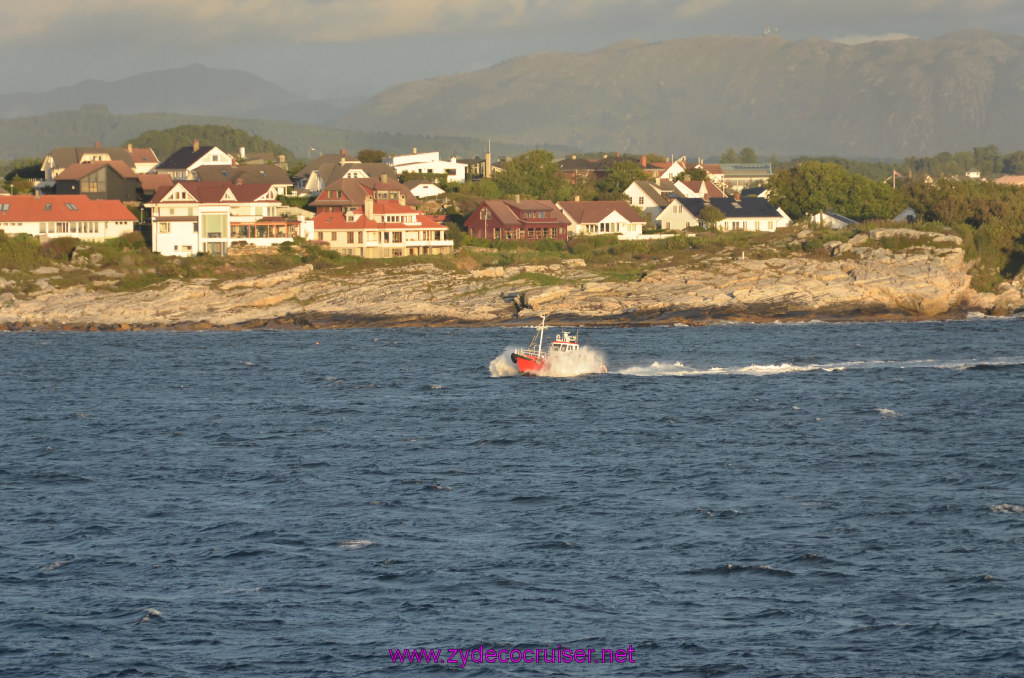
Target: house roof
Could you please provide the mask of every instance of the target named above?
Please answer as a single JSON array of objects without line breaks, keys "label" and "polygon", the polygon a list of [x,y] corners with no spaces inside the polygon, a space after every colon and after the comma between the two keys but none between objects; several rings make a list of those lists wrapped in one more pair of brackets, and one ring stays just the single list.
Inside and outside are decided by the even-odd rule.
[{"label": "house roof", "polygon": [[[367,178],[343,178],[326,185],[323,191],[310,203],[314,207],[333,205],[338,206],[361,206],[366,197],[376,191],[389,190],[396,190],[402,193],[408,203],[418,203],[417,199],[407,187],[396,180],[383,181],[379,179]],[[340,193],[337,197],[331,197],[334,192]]]},{"label": "house roof", "polygon": [[763,198],[753,197],[745,197],[738,201],[733,198],[712,198],[705,200],[698,198],[684,198],[679,201],[692,215],[698,216],[706,204],[710,204],[718,208],[727,219],[738,218],[778,218],[782,216],[778,208]]},{"label": "house roof", "polygon": [[134,149],[130,153],[127,148],[115,147],[105,147],[94,146],[90,147],[61,147],[53,149],[48,155],[57,167],[66,168],[81,161],[87,155],[105,154],[112,160],[119,160],[132,167],[135,165],[134,152],[144,150],[149,152],[154,159],[156,157],[151,149]]},{"label": "house roof", "polygon": [[[481,204],[481,208],[485,206],[489,209],[494,219],[504,226],[538,224],[546,224],[569,225],[569,220],[553,202],[546,200],[536,200],[515,202],[504,200],[486,200]],[[548,216],[541,218],[526,218],[527,212],[546,212]]]},{"label": "house roof", "polygon": [[368,177],[379,177],[384,174],[398,181],[398,174],[392,166],[384,163],[363,163],[352,159],[348,156],[339,154],[326,154],[314,159],[305,165],[294,177],[307,178],[315,171],[320,173],[325,185],[342,178],[345,173],[353,169],[362,169]]},{"label": "house roof", "polygon": [[410,229],[431,229],[442,228],[435,219],[420,212],[414,208],[401,204],[396,201],[381,200],[375,201],[373,209],[375,217],[385,215],[400,213],[419,215],[416,223],[384,223],[375,218],[371,219],[366,215],[364,209],[357,207],[348,212],[321,212],[314,217],[314,230],[351,230],[385,228],[389,230]]},{"label": "house roof", "polygon": [[160,189],[165,187],[169,188],[174,184],[174,180],[167,174],[143,174],[138,176],[142,188],[145,193],[154,193]]},{"label": "house roof", "polygon": [[275,165],[261,164],[246,164],[235,166],[220,166],[216,165],[202,166],[194,170],[199,181],[215,182],[279,184],[291,185],[291,179],[286,170]]},{"label": "house roof", "polygon": [[644,223],[645,219],[631,206],[626,201],[564,201],[557,204],[560,209],[564,212],[577,224],[593,224],[601,222],[613,214],[617,213],[632,223]]},{"label": "house roof", "polygon": [[186,170],[205,155],[216,148],[215,146],[198,146],[197,149],[194,145],[180,148],[158,165],[158,169],[163,170]]},{"label": "house roof", "polygon": [[122,161],[116,160],[106,161],[80,163],[75,163],[67,167],[56,179],[56,181],[80,180],[96,172],[105,167],[109,167],[113,171],[123,178],[137,178],[136,173],[127,164]]},{"label": "house roof", "polygon": [[664,180],[658,180],[658,182],[646,181],[638,181],[634,182],[636,186],[644,195],[650,199],[655,206],[662,207],[666,206],[669,201],[664,194],[675,187],[669,182],[663,182],[669,184],[663,191],[661,185]]},{"label": "house roof", "polygon": [[679,182],[688,189],[700,195],[715,198],[724,198],[728,196],[716,185],[710,181],[698,181],[689,180]]},{"label": "house roof", "polygon": [[35,222],[66,221],[71,222],[94,221],[125,221],[136,222],[137,218],[118,200],[94,200],[82,195],[51,195],[49,196],[0,196],[0,222]]},{"label": "house roof", "polygon": [[[275,187],[271,184],[235,184],[228,182],[214,182],[180,181],[158,189],[150,202],[157,203],[165,200],[169,202],[175,200],[166,197],[176,186],[180,186],[200,203],[207,204],[228,202],[241,203],[266,202],[278,202],[274,199],[266,196]],[[232,197],[225,200],[229,193]]]}]

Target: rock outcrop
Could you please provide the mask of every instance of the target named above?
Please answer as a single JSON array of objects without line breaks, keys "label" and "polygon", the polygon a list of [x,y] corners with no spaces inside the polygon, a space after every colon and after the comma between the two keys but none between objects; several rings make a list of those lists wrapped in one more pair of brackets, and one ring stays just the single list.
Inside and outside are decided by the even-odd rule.
[{"label": "rock outcrop", "polygon": [[[41,277],[35,291],[21,296],[8,292],[0,295],[0,324],[10,329],[41,328],[94,329],[297,327],[376,325],[489,325],[526,320],[541,313],[592,323],[631,323],[704,322],[717,319],[760,320],[820,318],[824,319],[939,318],[962,316],[969,312],[1012,313],[1024,308],[1020,285],[1009,285],[999,294],[981,294],[970,288],[970,276],[956,236],[937,236],[927,245],[896,252],[867,245],[887,237],[919,237],[919,232],[890,229],[860,236],[848,243],[825,245],[834,256],[822,258],[801,256],[755,259],[736,253],[715,255],[689,267],[669,266],[654,269],[627,282],[611,281],[588,269],[580,259],[547,266],[515,266],[463,272],[443,271],[429,264],[374,269],[340,278],[307,265],[266,276],[218,283],[211,280],[173,281],[132,293],[73,287],[58,290]],[[556,284],[540,284],[530,280],[560,281]]]}]

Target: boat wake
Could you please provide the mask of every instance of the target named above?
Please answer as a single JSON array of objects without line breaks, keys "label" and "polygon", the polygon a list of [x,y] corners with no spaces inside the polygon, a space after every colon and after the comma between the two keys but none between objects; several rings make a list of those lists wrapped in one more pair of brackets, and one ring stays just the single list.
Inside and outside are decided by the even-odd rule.
[{"label": "boat wake", "polygon": [[678,361],[670,364],[655,362],[648,366],[638,366],[617,370],[619,374],[635,376],[686,376],[731,375],[763,376],[807,372],[839,372],[858,369],[918,369],[922,368],[956,370],[1018,368],[1024,366],[1024,357],[981,360],[923,360],[889,361],[882,360],[870,361],[855,361],[820,364],[798,364],[784,363],[763,365],[759,364],[725,367],[690,367]]},{"label": "boat wake", "polygon": [[[582,346],[578,350],[564,353],[550,353],[541,370],[534,376],[566,378],[605,372],[605,357],[601,351],[587,346]],[[492,377],[506,377],[519,375],[520,371],[511,356],[515,347],[506,347],[502,353],[491,361],[489,365],[489,372]]]}]

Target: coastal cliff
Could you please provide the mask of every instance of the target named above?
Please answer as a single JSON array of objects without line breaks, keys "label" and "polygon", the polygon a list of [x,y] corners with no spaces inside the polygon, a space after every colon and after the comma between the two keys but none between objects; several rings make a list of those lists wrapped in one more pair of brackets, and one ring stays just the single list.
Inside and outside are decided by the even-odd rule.
[{"label": "coastal cliff", "polygon": [[[1005,285],[998,295],[974,291],[958,237],[901,229],[883,229],[859,235],[845,243],[825,243],[818,255],[754,258],[745,252],[725,250],[685,266],[656,267],[627,280],[613,280],[589,269],[581,259],[570,259],[544,266],[490,267],[467,271],[445,271],[427,263],[371,268],[341,277],[308,264],[268,275],[228,281],[202,280],[171,280],[137,291],[111,291],[81,285],[59,288],[49,282],[59,269],[38,270],[35,289],[23,294],[0,291],[0,326],[9,329],[176,329],[322,327],[413,325],[491,325],[527,322],[542,312],[563,321],[609,324],[699,323],[725,319],[753,321],[808,319],[928,319],[962,317],[971,312],[1010,314],[1024,308],[1020,282]],[[915,244],[895,251],[877,246],[884,238],[911,238]]]}]

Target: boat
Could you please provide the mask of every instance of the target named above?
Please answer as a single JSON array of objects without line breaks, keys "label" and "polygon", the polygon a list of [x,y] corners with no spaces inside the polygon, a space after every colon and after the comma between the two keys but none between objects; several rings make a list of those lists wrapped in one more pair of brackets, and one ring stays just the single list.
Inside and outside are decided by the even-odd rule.
[{"label": "boat", "polygon": [[[512,349],[511,358],[522,374],[535,375],[540,373],[545,367],[553,355],[574,353],[580,350],[577,334],[564,330],[556,334],[555,339],[551,341],[547,349],[544,348],[544,336],[547,329],[546,322],[546,315],[542,315],[540,325],[534,326],[535,333],[528,347]],[[601,373],[608,370],[601,364]]]}]

